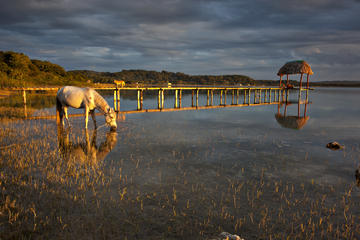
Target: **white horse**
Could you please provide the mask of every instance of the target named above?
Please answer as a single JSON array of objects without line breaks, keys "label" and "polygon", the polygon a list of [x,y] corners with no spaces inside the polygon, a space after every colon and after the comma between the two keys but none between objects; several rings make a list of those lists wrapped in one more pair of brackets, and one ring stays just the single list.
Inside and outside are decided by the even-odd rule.
[{"label": "white horse", "polygon": [[105,117],[106,124],[110,126],[114,131],[117,127],[116,120],[116,116],[113,108],[111,108],[103,97],[93,89],[89,88],[82,88],[71,86],[65,86],[58,90],[56,100],[57,122],[58,124],[62,123],[64,126],[64,122],[63,118],[64,116],[69,127],[70,125],[67,111],[68,107],[79,108],[85,108],[85,127],[87,130],[89,112],[90,113],[94,122],[95,130],[97,127],[95,116],[95,109],[98,109]]}]

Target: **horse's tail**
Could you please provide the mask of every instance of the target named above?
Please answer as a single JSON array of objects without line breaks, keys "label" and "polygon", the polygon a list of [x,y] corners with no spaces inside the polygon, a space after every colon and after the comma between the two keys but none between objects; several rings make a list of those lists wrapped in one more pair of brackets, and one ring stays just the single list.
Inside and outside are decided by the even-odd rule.
[{"label": "horse's tail", "polygon": [[56,122],[59,126],[62,122],[63,115],[62,112],[62,105],[59,99],[58,98],[57,96],[56,98]]}]

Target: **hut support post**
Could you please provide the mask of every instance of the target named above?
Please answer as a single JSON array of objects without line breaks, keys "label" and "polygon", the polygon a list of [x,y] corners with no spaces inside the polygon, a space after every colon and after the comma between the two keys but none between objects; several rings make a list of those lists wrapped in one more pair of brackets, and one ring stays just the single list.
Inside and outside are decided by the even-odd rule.
[{"label": "hut support post", "polygon": [[158,93],[158,109],[161,109],[161,90],[159,90]]},{"label": "hut support post", "polygon": [[302,74],[301,72],[300,81],[299,87],[301,90],[302,86],[303,72]]},{"label": "hut support post", "polygon": [[243,104],[247,103],[246,102],[247,92],[248,91],[244,90],[244,95]]},{"label": "hut support post", "polygon": [[179,108],[181,108],[182,104],[182,90],[179,90]]},{"label": "hut support post", "polygon": [[281,87],[282,80],[282,76],[280,74],[279,87]]},{"label": "hut support post", "polygon": [[286,86],[290,85],[289,84],[289,74],[287,74],[287,82]]},{"label": "hut support post", "polygon": [[227,94],[227,91],[225,88],[224,93],[224,105],[228,104],[227,103],[226,99],[227,100],[226,98]]},{"label": "hut support post", "polygon": [[213,105],[213,98],[214,90],[211,90],[211,99],[210,104]]},{"label": "hut support post", "polygon": [[251,99],[251,90],[249,87],[248,92],[248,105],[250,105]]},{"label": "hut support post", "polygon": [[307,74],[307,88],[309,88],[309,74]]}]

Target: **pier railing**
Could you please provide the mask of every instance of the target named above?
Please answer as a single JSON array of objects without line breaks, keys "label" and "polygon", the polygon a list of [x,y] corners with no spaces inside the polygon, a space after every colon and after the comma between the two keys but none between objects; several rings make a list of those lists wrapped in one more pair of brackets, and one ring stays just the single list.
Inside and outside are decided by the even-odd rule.
[{"label": "pier railing", "polygon": [[[296,88],[288,89],[276,87],[235,87],[231,86],[227,87],[187,86],[148,87],[143,87],[93,87],[97,90],[111,90],[114,94],[114,108],[117,113],[129,114],[130,113],[172,111],[192,110],[199,109],[209,109],[225,107],[239,107],[259,105],[278,104],[284,102],[288,102],[290,93],[298,93],[298,97],[299,101],[308,102],[308,91],[313,89],[307,88]],[[121,103],[120,98],[123,91],[137,91],[137,103],[136,110],[124,111],[121,110]],[[144,92],[150,92],[157,95],[157,108],[153,109],[144,109],[143,105],[144,99]],[[60,88],[51,88],[11,88],[6,90],[18,91],[22,91],[25,111],[25,117],[27,117],[26,104],[26,91],[56,91]],[[182,101],[184,92],[191,95],[191,106],[184,106]],[[165,108],[165,95],[169,98],[174,98],[174,108]],[[199,104],[199,93],[206,94],[206,103]],[[300,100],[302,99],[301,95],[304,90],[306,92],[306,96],[305,100]],[[218,97],[216,103],[214,97],[215,93]]]}]

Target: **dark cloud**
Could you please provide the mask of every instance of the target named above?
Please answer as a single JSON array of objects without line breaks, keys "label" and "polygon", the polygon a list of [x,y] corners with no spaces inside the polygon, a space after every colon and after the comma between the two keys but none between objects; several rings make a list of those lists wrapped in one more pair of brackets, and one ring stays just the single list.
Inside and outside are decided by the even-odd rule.
[{"label": "dark cloud", "polygon": [[123,69],[145,69],[177,71],[193,74],[246,74],[259,79],[271,79],[276,78],[275,72],[284,62],[295,59],[305,59],[313,66],[316,80],[346,79],[353,80],[359,78],[360,34],[360,2],[353,0],[336,1],[332,0],[297,0],[289,1],[281,0],[275,1],[259,0],[245,1],[223,0],[141,0],[131,1],[105,0],[13,0],[3,2],[0,11],[0,45],[3,50],[11,50],[23,52],[34,58],[46,59],[62,65],[68,69],[92,69],[102,71],[119,71]]}]

